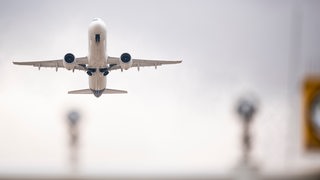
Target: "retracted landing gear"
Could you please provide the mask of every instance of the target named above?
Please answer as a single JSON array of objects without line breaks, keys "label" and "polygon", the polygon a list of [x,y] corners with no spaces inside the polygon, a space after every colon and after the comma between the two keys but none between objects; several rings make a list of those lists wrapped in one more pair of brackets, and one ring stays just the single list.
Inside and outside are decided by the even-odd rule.
[{"label": "retracted landing gear", "polygon": [[[107,76],[109,73],[109,72],[108,68],[101,68],[100,67],[99,72],[103,74],[103,76]],[[92,74],[94,73],[98,70],[95,68],[87,68],[87,74],[90,76],[94,75]]]},{"label": "retracted landing gear", "polygon": [[90,76],[94,75],[93,74],[94,72],[95,74],[96,70],[95,68],[87,68],[87,74]]},{"label": "retracted landing gear", "polygon": [[108,68],[100,68],[99,71],[105,76],[107,76],[109,73]]},{"label": "retracted landing gear", "polygon": [[92,72],[91,71],[87,71],[87,74],[90,76],[92,76]]}]

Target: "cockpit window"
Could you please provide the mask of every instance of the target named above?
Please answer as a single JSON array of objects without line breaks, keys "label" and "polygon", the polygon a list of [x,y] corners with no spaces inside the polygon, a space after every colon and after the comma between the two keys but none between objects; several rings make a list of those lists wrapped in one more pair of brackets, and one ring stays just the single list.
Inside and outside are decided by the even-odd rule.
[{"label": "cockpit window", "polygon": [[100,34],[96,34],[95,37],[96,44],[97,43],[101,42],[100,41]]}]

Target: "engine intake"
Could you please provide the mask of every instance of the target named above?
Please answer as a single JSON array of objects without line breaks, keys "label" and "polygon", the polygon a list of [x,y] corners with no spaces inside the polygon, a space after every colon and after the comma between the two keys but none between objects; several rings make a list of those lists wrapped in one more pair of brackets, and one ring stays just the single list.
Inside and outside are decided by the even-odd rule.
[{"label": "engine intake", "polygon": [[66,63],[73,63],[75,59],[75,56],[73,54],[69,53],[64,56],[64,61],[65,59]]},{"label": "engine intake", "polygon": [[128,53],[123,53],[120,58],[123,63],[127,63],[131,61],[131,55]]},{"label": "engine intake", "polygon": [[69,70],[74,69],[74,68],[76,65],[76,60],[75,56],[71,53],[67,53],[64,57],[63,64],[65,68]]},{"label": "engine intake", "polygon": [[128,70],[132,65],[132,59],[130,54],[128,53],[123,53],[120,57],[120,65],[122,69]]}]

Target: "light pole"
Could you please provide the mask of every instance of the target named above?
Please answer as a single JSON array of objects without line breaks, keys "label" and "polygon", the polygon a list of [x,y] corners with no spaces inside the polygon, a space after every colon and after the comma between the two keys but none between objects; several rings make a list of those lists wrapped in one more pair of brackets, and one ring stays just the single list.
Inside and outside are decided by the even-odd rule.
[{"label": "light pole", "polygon": [[257,111],[257,102],[253,97],[251,98],[241,98],[238,103],[237,108],[237,112],[239,115],[241,119],[243,125],[242,140],[243,151],[242,160],[244,164],[248,164],[250,160],[250,154],[252,146],[252,142],[251,141],[252,139],[250,131],[251,124],[254,116]]},{"label": "light pole", "polygon": [[78,158],[79,140],[79,129],[80,113],[79,115],[78,111],[69,111],[67,115],[67,122],[69,133],[70,141],[69,139],[70,157],[70,166],[72,171],[75,172],[77,171],[78,165]]},{"label": "light pole", "polygon": [[236,111],[239,116],[243,126],[242,137],[241,135],[242,149],[242,155],[239,166],[238,166],[236,170],[235,179],[240,180],[255,180],[259,179],[258,170],[258,169],[251,161],[250,154],[252,147],[252,136],[250,132],[251,128],[251,125],[253,121],[253,118],[256,113],[258,108],[257,109],[258,104],[257,99],[253,96],[246,96],[241,98],[240,98],[238,102],[236,107]]}]

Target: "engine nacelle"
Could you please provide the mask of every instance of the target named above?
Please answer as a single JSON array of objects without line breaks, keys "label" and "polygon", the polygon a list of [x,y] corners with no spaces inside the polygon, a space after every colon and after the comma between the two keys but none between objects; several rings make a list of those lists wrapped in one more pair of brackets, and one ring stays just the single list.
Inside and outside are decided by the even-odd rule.
[{"label": "engine nacelle", "polygon": [[132,65],[132,59],[130,54],[128,53],[123,53],[120,57],[120,63],[121,69],[123,69],[128,70]]},{"label": "engine nacelle", "polygon": [[73,70],[75,68],[76,64],[76,60],[75,56],[71,53],[67,53],[64,57],[63,62],[64,67],[69,70]]}]

